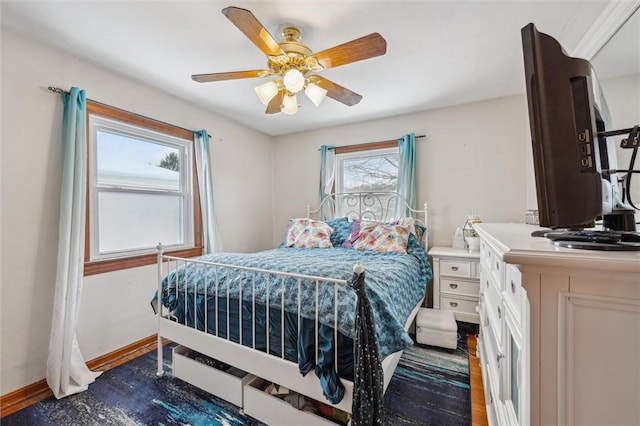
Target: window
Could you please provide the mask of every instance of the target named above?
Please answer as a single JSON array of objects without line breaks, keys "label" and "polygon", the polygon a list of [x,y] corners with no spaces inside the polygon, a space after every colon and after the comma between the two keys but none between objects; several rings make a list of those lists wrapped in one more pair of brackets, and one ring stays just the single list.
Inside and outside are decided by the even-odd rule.
[{"label": "window", "polygon": [[[398,145],[396,141],[388,141],[376,143],[339,147],[335,148],[336,160],[336,170],[335,185],[336,193],[349,193],[368,192],[391,193],[397,190],[398,165],[399,161]],[[339,215],[347,216],[355,208],[372,212],[367,216],[380,219],[382,211],[394,211],[397,198],[389,195],[380,194],[379,199],[371,200],[372,205],[361,205],[367,201],[358,199],[357,206],[353,206],[354,199],[347,197],[336,201]],[[357,215],[362,216],[361,211]]]},{"label": "window", "polygon": [[156,262],[156,245],[161,241],[167,252],[183,255],[194,256],[202,253],[199,197],[197,189],[193,153],[193,132],[93,102],[87,102],[88,120],[88,182],[87,221],[85,241],[85,275],[150,264]]}]

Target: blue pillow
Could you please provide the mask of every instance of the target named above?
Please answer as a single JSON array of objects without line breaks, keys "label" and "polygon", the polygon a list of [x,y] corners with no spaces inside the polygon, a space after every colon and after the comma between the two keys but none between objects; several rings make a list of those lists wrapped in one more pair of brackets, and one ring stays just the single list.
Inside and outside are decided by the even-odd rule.
[{"label": "blue pillow", "polygon": [[330,237],[331,242],[334,247],[341,247],[343,243],[349,236],[351,232],[352,222],[349,221],[347,217],[342,217],[326,221],[327,224],[334,229],[334,230]]}]

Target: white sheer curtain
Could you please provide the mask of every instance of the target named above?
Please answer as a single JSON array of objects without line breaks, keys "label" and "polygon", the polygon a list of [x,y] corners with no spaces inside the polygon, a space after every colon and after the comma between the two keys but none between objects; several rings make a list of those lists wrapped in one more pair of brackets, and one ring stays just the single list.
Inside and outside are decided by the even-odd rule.
[{"label": "white sheer curtain", "polygon": [[223,251],[222,243],[219,235],[217,222],[215,214],[213,192],[212,171],[209,144],[209,136],[206,130],[194,131],[195,152],[202,217],[203,241],[203,254]]},{"label": "white sheer curtain", "polygon": [[[323,144],[320,149],[321,151],[320,179],[319,190],[319,202],[321,203],[327,196],[331,195],[335,177],[335,152],[334,148]],[[333,203],[325,203],[322,207],[320,212],[320,219],[322,220],[333,219],[335,214]]]},{"label": "white sheer curtain", "polygon": [[62,93],[64,107],[62,129],[62,145],[63,153],[62,178],[60,196],[60,212],[57,268],[52,321],[46,372],[46,381],[57,399],[84,391],[102,373],[90,371],[87,367],[77,342],[76,327],[82,291],[83,279],[86,191],[86,169],[87,163],[85,122],[86,124],[86,96],[84,90],[73,87],[69,93]]}]

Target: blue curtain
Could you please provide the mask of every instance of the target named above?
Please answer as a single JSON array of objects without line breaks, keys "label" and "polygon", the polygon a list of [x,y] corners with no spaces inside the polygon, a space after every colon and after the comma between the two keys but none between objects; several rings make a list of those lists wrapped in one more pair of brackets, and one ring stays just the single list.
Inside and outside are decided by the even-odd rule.
[{"label": "blue curtain", "polygon": [[[321,153],[320,175],[319,188],[319,201],[321,204],[323,200],[331,194],[335,176],[335,154],[334,147],[330,147],[326,145],[322,145],[320,149]],[[333,203],[325,203],[321,208],[320,215],[320,219],[323,220],[333,219],[335,214]]]},{"label": "blue curtain", "polygon": [[221,240],[220,240],[214,206],[213,187],[211,160],[209,144],[209,136],[206,130],[194,131],[195,153],[201,209],[203,237],[203,250],[204,254],[223,251]]},{"label": "blue curtain", "polygon": [[[416,197],[415,192],[416,181],[415,164],[416,160],[415,155],[415,133],[410,133],[398,139],[399,155],[398,175],[397,186],[397,191],[406,201],[409,207],[415,208]],[[395,218],[409,217],[410,212],[400,201],[396,206]]]},{"label": "blue curtain", "polygon": [[62,125],[62,175],[60,197],[60,210],[58,252],[53,312],[46,372],[46,381],[57,399],[86,390],[101,373],[89,371],[78,346],[76,328],[81,298],[83,280],[86,196],[87,157],[86,146],[86,96],[84,90],[73,87],[70,92],[61,94],[64,106]]}]

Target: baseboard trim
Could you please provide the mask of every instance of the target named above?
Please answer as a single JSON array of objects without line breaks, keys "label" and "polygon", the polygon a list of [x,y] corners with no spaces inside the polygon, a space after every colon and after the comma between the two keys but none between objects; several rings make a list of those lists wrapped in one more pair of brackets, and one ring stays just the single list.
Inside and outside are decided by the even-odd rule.
[{"label": "baseboard trim", "polygon": [[[104,355],[91,360],[86,363],[90,370],[98,370],[107,371],[115,367],[138,357],[156,349],[157,345],[157,333]],[[0,418],[7,416],[53,395],[45,379],[0,396]],[[164,344],[170,343],[165,339]]]}]

